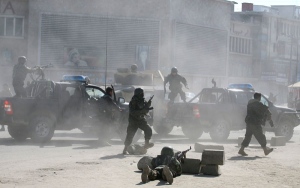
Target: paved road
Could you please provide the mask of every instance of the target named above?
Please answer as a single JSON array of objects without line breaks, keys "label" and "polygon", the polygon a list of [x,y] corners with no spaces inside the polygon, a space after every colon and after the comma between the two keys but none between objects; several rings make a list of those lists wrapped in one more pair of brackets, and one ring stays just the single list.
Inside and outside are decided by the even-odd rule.
[{"label": "paved road", "polygon": [[[47,144],[43,145],[34,144],[29,140],[23,143],[19,143],[10,138],[7,132],[0,132],[0,150],[1,154],[0,163],[0,187],[121,187],[131,187],[138,186],[151,187],[165,184],[165,182],[156,181],[145,184],[141,184],[140,173],[136,168],[136,164],[141,156],[125,156],[121,154],[123,144],[121,140],[114,138],[111,142],[114,146],[104,147],[98,147],[96,139],[87,137],[78,130],[71,131],[57,131],[52,141]],[[246,158],[238,156],[237,138],[244,135],[244,131],[240,131],[232,132],[226,143],[217,143],[224,145],[226,156],[226,164],[221,168],[222,172],[221,176],[212,178],[208,176],[198,175],[185,175],[175,178],[173,187],[203,187],[203,185],[211,187],[300,187],[300,165],[299,161],[300,151],[300,128],[296,127],[294,136],[287,146],[281,147],[276,147],[275,151],[265,158],[262,151],[256,143],[246,150],[250,155]],[[174,128],[170,135],[164,138],[160,138],[154,133],[153,140],[155,143],[155,147],[148,150],[148,155],[155,156],[160,153],[160,150],[163,146],[170,145],[179,150],[187,149],[191,144],[192,148],[195,142],[184,137],[180,128]],[[217,144],[210,141],[209,134],[202,134],[204,135],[196,141],[205,144]],[[188,153],[188,157],[201,159],[201,154],[193,151]],[[268,141],[274,135],[271,133],[267,133]]]}]

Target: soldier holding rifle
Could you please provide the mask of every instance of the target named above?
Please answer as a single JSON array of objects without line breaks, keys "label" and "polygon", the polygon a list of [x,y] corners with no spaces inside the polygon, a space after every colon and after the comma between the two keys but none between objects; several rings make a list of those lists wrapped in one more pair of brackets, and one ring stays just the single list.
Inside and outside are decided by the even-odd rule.
[{"label": "soldier holding rifle", "polygon": [[138,128],[142,129],[144,131],[145,137],[145,143],[144,148],[146,149],[150,148],[154,146],[154,144],[150,142],[150,140],[152,136],[152,130],[150,126],[147,122],[145,116],[149,111],[153,109],[151,106],[153,95],[147,103],[144,98],[144,93],[143,89],[139,88],[135,88],[134,95],[131,100],[129,104],[129,123],[127,129],[127,133],[126,138],[124,144],[123,154],[128,154],[127,150],[128,148],[131,144],[134,136]]},{"label": "soldier holding rifle", "polygon": [[32,73],[38,69],[39,68],[30,68],[25,65],[27,61],[26,57],[24,56],[22,56],[18,58],[18,64],[15,65],[13,69],[13,75],[12,77],[13,81],[12,85],[13,83],[14,90],[16,94],[15,97],[25,97],[27,96],[26,91],[24,87],[24,82],[28,73]]},{"label": "soldier holding rifle", "polygon": [[[151,160],[151,164],[147,165],[147,164],[143,167],[143,171],[141,177],[143,183],[147,183],[149,180],[152,181],[157,179],[161,179],[166,181],[170,184],[174,183],[173,182],[173,178],[181,175],[182,173],[182,168],[181,163],[184,163],[184,159],[186,158],[186,153],[191,150],[191,147],[188,149],[184,151],[175,153],[172,147],[168,146],[162,148],[161,153],[161,154]],[[152,169],[148,166],[150,165],[153,169]]]}]

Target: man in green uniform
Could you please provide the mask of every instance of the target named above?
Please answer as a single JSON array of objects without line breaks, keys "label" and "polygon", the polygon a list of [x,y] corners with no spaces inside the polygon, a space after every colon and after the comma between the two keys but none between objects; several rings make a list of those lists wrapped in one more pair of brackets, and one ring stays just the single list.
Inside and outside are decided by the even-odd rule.
[{"label": "man in green uniform", "polygon": [[14,90],[16,94],[15,96],[18,97],[25,97],[27,96],[26,91],[24,87],[24,80],[25,80],[28,73],[31,73],[35,71],[37,69],[33,69],[26,66],[25,64],[27,61],[26,57],[24,56],[22,56],[18,58],[18,64],[15,65],[13,69],[13,83]]},{"label": "man in green uniform", "polygon": [[166,181],[170,184],[174,183],[173,182],[173,178],[182,174],[182,170],[181,163],[177,158],[172,147],[169,146],[165,147],[161,150],[161,155],[159,155],[155,158],[152,159],[151,163],[152,169],[147,165],[143,167],[143,171],[141,177],[143,183],[147,183],[150,179],[152,181],[158,179],[162,179]]},{"label": "man in green uniform", "polygon": [[134,91],[134,95],[131,100],[129,104],[129,123],[127,129],[127,133],[126,138],[124,144],[125,146],[123,150],[123,154],[127,154],[127,150],[128,148],[131,144],[134,136],[138,128],[139,128],[144,131],[145,137],[145,143],[144,147],[147,149],[153,147],[154,145],[155,144],[149,142],[152,136],[152,130],[145,118],[145,115],[149,112],[151,105],[151,101],[147,102],[145,101],[144,97],[144,93],[143,89],[137,87]]},{"label": "man in green uniform", "polygon": [[255,93],[254,95],[254,99],[249,100],[247,107],[247,115],[245,119],[246,125],[246,130],[245,137],[242,143],[241,142],[241,147],[238,153],[239,154],[243,156],[247,156],[247,155],[244,150],[245,147],[248,147],[252,137],[253,134],[263,149],[264,150],[264,154],[267,155],[273,151],[273,148],[270,148],[266,147],[267,141],[262,129],[261,125],[265,124],[265,120],[269,120],[270,121],[270,125],[273,126],[273,124],[271,118],[271,114],[267,106],[264,105],[260,102],[261,98],[261,94],[259,93]]},{"label": "man in green uniform", "polygon": [[[164,83],[164,88],[165,88],[167,83],[169,83],[169,88],[171,92],[169,94],[169,98],[171,103],[174,103],[174,101],[177,95],[180,94],[181,99],[185,102],[186,102],[186,98],[185,94],[182,89],[182,83],[188,90],[188,87],[186,79],[182,76],[178,74],[178,69],[175,67],[174,66],[171,70],[171,74],[170,74],[165,78]],[[166,93],[166,88],[165,91]]]}]

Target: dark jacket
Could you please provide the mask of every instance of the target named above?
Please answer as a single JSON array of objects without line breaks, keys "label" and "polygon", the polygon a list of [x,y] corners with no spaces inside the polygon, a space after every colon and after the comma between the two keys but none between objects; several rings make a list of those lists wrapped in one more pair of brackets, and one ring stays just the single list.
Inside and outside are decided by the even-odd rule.
[{"label": "dark jacket", "polygon": [[146,106],[146,102],[144,98],[140,98],[134,95],[131,100],[129,104],[129,121],[140,120],[145,120],[145,117],[144,117],[149,111]]},{"label": "dark jacket", "polygon": [[265,121],[267,117],[270,118],[271,114],[269,110],[268,111],[268,107],[257,100],[255,99],[250,99],[247,106],[247,115],[245,119],[246,124],[251,124],[260,125],[264,124],[264,120]]},{"label": "dark jacket", "polygon": [[110,95],[106,94],[105,95],[101,97],[100,102],[100,107],[102,111],[103,113],[104,111],[104,116],[108,118],[108,119],[112,119],[114,115],[114,111],[118,111],[119,109],[119,107],[111,97]]},{"label": "dark jacket", "polygon": [[18,63],[18,64],[15,65],[13,69],[13,84],[14,86],[18,85],[23,86],[24,84],[24,80],[25,80],[28,73],[34,72],[34,69],[32,69],[24,65]]},{"label": "dark jacket", "polygon": [[186,79],[182,76],[178,74],[176,75],[169,74],[165,79],[164,81],[164,85],[166,85],[169,81],[169,88],[172,92],[173,89],[173,91],[177,90],[181,90],[182,86],[182,82],[185,87],[187,84],[187,83]]},{"label": "dark jacket", "polygon": [[182,167],[180,161],[179,161],[173,156],[174,157],[167,155],[158,155],[157,157],[152,159],[151,164],[154,168],[158,167],[162,165],[167,165],[170,169],[172,172],[174,176],[180,176],[182,173]]}]

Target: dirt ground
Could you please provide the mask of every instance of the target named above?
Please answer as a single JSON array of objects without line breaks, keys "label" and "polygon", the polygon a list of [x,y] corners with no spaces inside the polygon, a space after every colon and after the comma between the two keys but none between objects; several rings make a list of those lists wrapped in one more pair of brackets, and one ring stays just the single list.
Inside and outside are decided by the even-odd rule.
[{"label": "dirt ground", "polygon": [[[28,140],[23,143],[19,143],[13,140],[6,131],[0,133],[0,150],[1,154],[0,163],[0,187],[99,187],[103,188],[114,187],[139,187],[170,186],[166,182],[157,180],[144,184],[141,181],[141,173],[137,168],[137,162],[142,156],[122,155],[123,143],[118,138],[111,141],[112,146],[98,147],[95,138],[88,138],[78,130],[73,131],[57,131],[51,142],[44,145],[37,145]],[[286,146],[276,147],[274,152],[265,157],[262,150],[257,144],[253,144],[245,150],[250,156],[242,157],[237,154],[239,148],[237,145],[237,138],[244,135],[244,131],[232,132],[226,143],[217,143],[223,145],[225,149],[225,165],[221,166],[222,175],[217,177],[201,175],[183,175],[175,178],[172,187],[265,187],[300,187],[300,126],[295,129],[294,136]],[[201,153],[194,152],[194,143],[183,136],[181,129],[176,127],[166,138],[160,138],[154,133],[153,140],[155,144],[154,148],[149,149],[147,155],[154,156],[158,155],[162,147],[168,145],[173,147],[178,150],[185,150],[191,145],[193,149],[187,154],[187,158],[201,158]],[[196,141],[204,144],[217,144],[210,141],[209,134],[203,134],[201,138]],[[266,133],[269,142],[274,133]],[[138,142],[143,142],[142,138]]]}]

